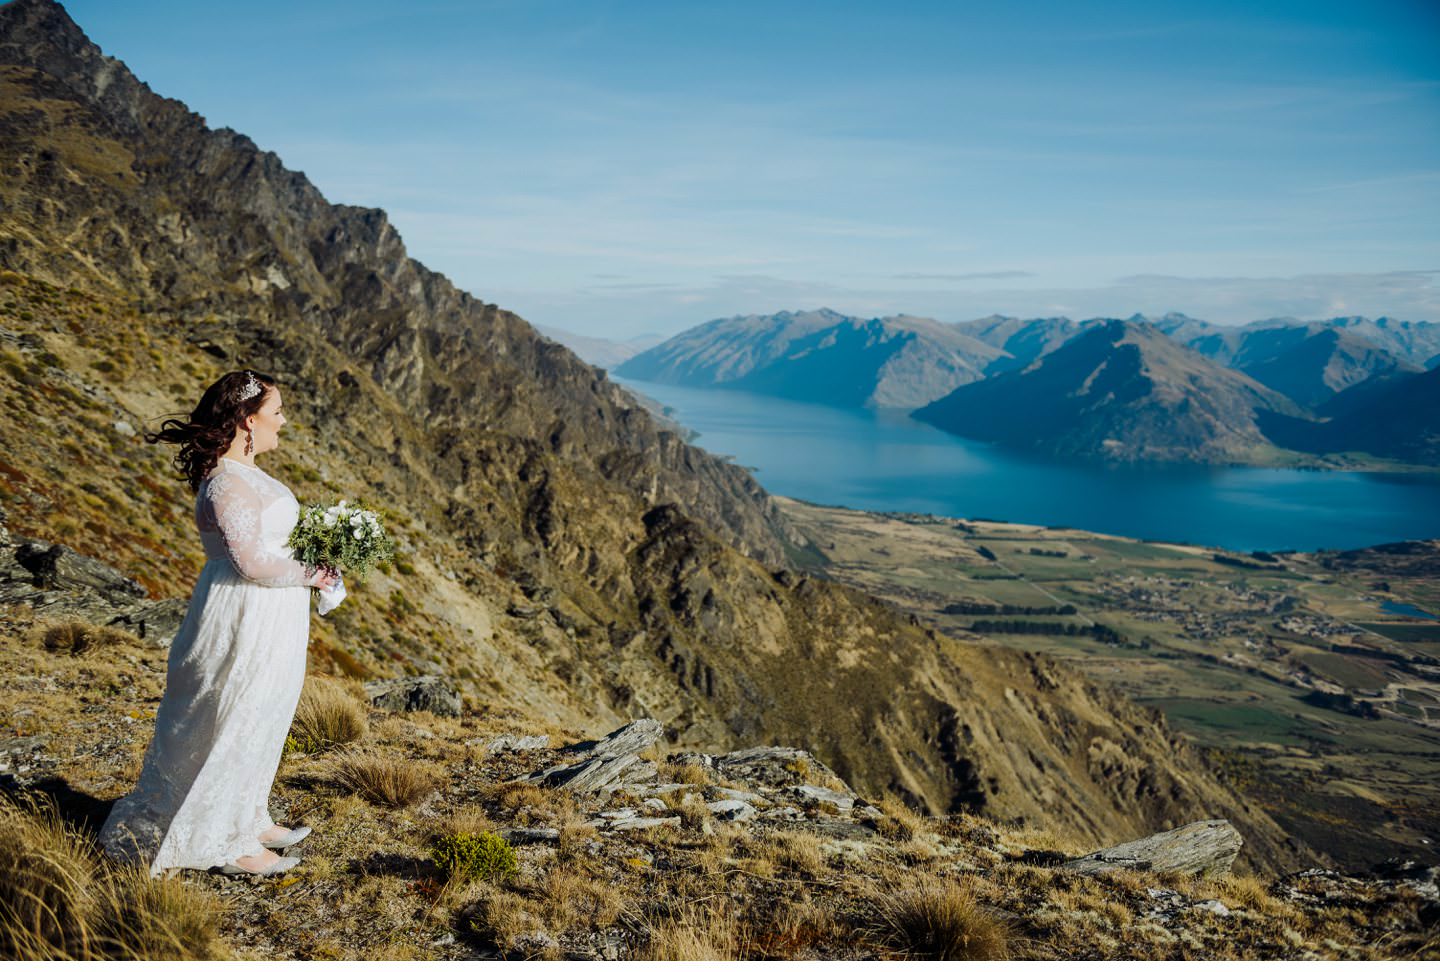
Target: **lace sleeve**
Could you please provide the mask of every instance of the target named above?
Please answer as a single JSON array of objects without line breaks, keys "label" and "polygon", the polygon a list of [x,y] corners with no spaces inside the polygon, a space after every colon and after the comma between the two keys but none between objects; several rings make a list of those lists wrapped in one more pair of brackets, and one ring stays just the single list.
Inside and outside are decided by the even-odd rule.
[{"label": "lace sleeve", "polygon": [[235,475],[218,475],[208,481],[205,497],[211,508],[204,519],[213,521],[221,538],[229,560],[237,572],[248,581],[270,587],[313,586],[314,573],[299,560],[264,549],[260,528],[260,516],[263,508],[261,497],[252,484]]}]

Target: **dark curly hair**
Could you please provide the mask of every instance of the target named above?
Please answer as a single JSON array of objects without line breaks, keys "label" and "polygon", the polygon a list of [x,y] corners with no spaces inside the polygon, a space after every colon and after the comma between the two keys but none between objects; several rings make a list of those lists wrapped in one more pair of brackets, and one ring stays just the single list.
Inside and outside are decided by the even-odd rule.
[{"label": "dark curly hair", "polygon": [[[173,461],[183,479],[187,480],[193,492],[198,492],[201,482],[216,465],[220,457],[232,444],[237,429],[243,420],[259,411],[270,390],[275,386],[275,379],[268,375],[250,370],[229,372],[211,385],[204,393],[186,421],[168,419],[162,422],[159,432],[145,434],[145,440],[153,444],[159,442],[178,443],[181,447]],[[262,384],[261,392],[242,399],[244,391],[252,378]]]}]

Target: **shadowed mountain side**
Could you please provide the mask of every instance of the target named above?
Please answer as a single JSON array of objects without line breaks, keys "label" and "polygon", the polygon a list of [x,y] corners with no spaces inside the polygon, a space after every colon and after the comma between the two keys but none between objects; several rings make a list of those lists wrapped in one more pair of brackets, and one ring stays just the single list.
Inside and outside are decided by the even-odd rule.
[{"label": "shadowed mountain side", "polygon": [[1396,372],[1381,375],[1332,398],[1322,411],[1331,418],[1324,423],[1286,416],[1263,416],[1262,426],[1267,436],[1283,447],[1318,453],[1360,452],[1420,465],[1440,465],[1440,366],[1419,374]]},{"label": "shadowed mountain side", "polygon": [[713,320],[674,337],[615,368],[616,374],[634,379],[698,387],[723,387],[842,407],[914,407],[938,398],[959,385],[980,379],[985,367],[1005,353],[936,321],[908,316],[863,320],[823,308],[815,311]]},{"label": "shadowed mountain side", "polygon": [[1295,416],[1299,411],[1291,401],[1240,373],[1222,367],[1177,344],[1149,324],[1109,320],[1090,329],[1026,368],[957,389],[944,399],[911,413],[917,418],[959,435],[997,442],[1062,457],[1124,462],[1230,462],[1254,457],[1269,446],[1254,420],[1257,408]]},{"label": "shadowed mountain side", "polygon": [[1264,327],[1254,326],[1209,334],[1187,342],[1188,346],[1223,365],[1240,370],[1309,409],[1319,407],[1336,394],[1381,375],[1393,373],[1419,373],[1420,368],[1381,349],[1356,332],[1325,323],[1298,323]]}]

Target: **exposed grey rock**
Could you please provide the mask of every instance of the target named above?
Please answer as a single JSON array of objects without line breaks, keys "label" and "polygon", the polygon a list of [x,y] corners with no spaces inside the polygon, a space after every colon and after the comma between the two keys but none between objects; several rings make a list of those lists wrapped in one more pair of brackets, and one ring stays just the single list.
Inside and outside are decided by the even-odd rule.
[{"label": "exposed grey rock", "polygon": [[130,609],[111,618],[107,624],[121,627],[140,638],[168,648],[183,622],[190,602],[182,597],[162,600],[141,602]]},{"label": "exposed grey rock", "polygon": [[641,719],[621,727],[600,740],[585,741],[563,748],[562,753],[581,755],[586,758],[572,765],[560,764],[528,775],[523,779],[579,792],[597,792],[618,782],[624,772],[640,760],[638,752],[654,744],[663,733],[663,726],[654,719]]},{"label": "exposed grey rock", "polygon": [[737,800],[752,804],[768,805],[772,801],[756,793],[719,786],[712,786],[707,789],[707,795],[713,799],[720,800]]},{"label": "exposed grey rock", "polygon": [[145,590],[136,582],[109,565],[81,554],[62,544],[31,540],[22,540],[12,549],[15,562],[30,573],[34,587],[44,590],[91,591],[115,606],[130,606],[134,601],[145,599]]},{"label": "exposed grey rock", "polygon": [[635,808],[627,807],[604,811],[599,814],[600,817],[612,820],[624,819],[636,816],[638,812]]},{"label": "exposed grey rock", "polygon": [[775,820],[802,821],[806,819],[805,814],[796,807],[786,805],[774,807],[760,813],[759,816],[764,819]]},{"label": "exposed grey rock", "polygon": [[1197,910],[1207,911],[1222,917],[1228,917],[1231,913],[1230,909],[1222,902],[1217,899],[1208,899],[1196,902],[1191,907]]},{"label": "exposed grey rock", "polygon": [[549,735],[519,736],[507,733],[496,737],[485,746],[486,752],[491,754],[510,751],[521,751],[546,748],[549,744]]},{"label": "exposed grey rock", "polygon": [[398,712],[427,711],[446,716],[460,716],[462,709],[461,698],[458,692],[445,680],[438,676],[429,675],[392,679],[367,681],[364,687],[371,703],[380,708]]},{"label": "exposed grey rock", "polygon": [[707,807],[718,819],[730,821],[741,821],[749,819],[757,814],[756,808],[743,801],[732,799],[728,799],[708,803]]},{"label": "exposed grey rock", "polygon": [[807,784],[789,787],[785,792],[803,806],[826,804],[830,805],[841,811],[848,811],[854,806],[854,797],[828,788]]},{"label": "exposed grey rock", "polygon": [[658,826],[667,825],[680,826],[681,820],[680,816],[657,817],[638,817],[638,816],[612,822],[608,829],[616,831],[646,829]]},{"label": "exposed grey rock", "polygon": [[133,425],[125,420],[118,420],[112,425],[116,432],[125,437],[132,438],[136,436],[136,431]]},{"label": "exposed grey rock", "polygon": [[662,810],[669,810],[668,805],[658,798],[646,798],[641,805],[649,809]]},{"label": "exposed grey rock", "polygon": [[852,808],[852,816],[857,818],[873,820],[882,818],[886,815],[876,807],[869,804],[857,805]]},{"label": "exposed grey rock", "polygon": [[746,780],[778,787],[794,784],[799,774],[793,767],[804,767],[831,778],[835,778],[833,771],[806,750],[784,747],[755,747],[715,756],[712,767],[721,775],[734,779]]},{"label": "exposed grey rock", "polygon": [[1227,820],[1217,819],[1196,822],[1183,827],[1094,852],[1061,864],[1063,868],[1089,874],[1120,868],[1141,870],[1168,871],[1207,876],[1226,874],[1229,870],[1243,843],[1241,835]]}]

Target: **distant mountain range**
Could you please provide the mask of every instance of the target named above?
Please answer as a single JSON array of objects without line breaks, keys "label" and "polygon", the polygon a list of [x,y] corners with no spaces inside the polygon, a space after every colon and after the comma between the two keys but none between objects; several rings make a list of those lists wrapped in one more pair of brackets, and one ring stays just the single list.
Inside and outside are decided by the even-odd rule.
[{"label": "distant mountain range", "polygon": [[618,376],[697,387],[726,387],[845,407],[909,407],[916,417],[957,434],[1060,456],[1113,462],[1262,463],[1293,461],[1287,452],[1364,454],[1402,462],[1432,464],[1440,412],[1434,381],[1416,381],[1440,363],[1440,324],[1351,317],[1320,321],[1273,319],[1227,328],[1175,312],[1158,318],[1096,319],[990,317],[952,324],[909,316],[863,319],[826,309],[712,320],[638,354],[614,369]]},{"label": "distant mountain range", "polygon": [[619,377],[697,387],[724,387],[844,407],[919,407],[959,386],[983,378],[989,365],[1006,352],[938,321],[902,315],[888,318],[861,319],[823,308],[815,311],[713,320],[674,337],[626,361],[614,370]]},{"label": "distant mountain range", "polygon": [[619,341],[611,339],[577,334],[556,328],[538,327],[539,331],[546,337],[567,347],[586,363],[608,369],[635,356],[665,339],[664,335],[656,333],[647,333]]}]

